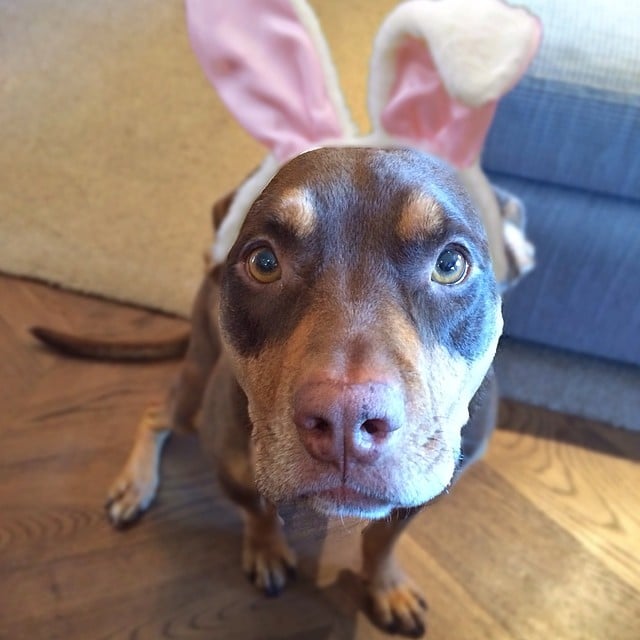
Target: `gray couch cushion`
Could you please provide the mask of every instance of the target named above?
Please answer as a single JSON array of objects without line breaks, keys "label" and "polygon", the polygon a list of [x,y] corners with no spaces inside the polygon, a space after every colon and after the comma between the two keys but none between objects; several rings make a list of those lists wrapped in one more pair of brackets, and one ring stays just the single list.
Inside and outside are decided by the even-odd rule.
[{"label": "gray couch cushion", "polygon": [[542,19],[544,31],[542,46],[527,75],[515,89],[501,101],[486,146],[482,162],[487,169],[566,186],[640,199],[640,2],[614,0],[604,4],[598,0],[563,1],[541,0],[526,0],[525,4]]}]

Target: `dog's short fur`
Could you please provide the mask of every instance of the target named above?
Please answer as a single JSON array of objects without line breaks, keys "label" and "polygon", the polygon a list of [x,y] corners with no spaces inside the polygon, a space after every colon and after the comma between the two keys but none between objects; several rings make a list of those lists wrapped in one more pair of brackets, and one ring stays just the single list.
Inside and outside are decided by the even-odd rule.
[{"label": "dog's short fur", "polygon": [[[159,454],[171,429],[191,429],[200,410],[199,430],[204,446],[213,457],[223,488],[246,515],[243,564],[257,586],[272,594],[282,589],[295,559],[284,538],[275,504],[292,501],[303,502],[325,513],[353,515],[375,520],[364,532],[363,571],[375,618],[380,624],[408,634],[422,633],[423,600],[392,560],[392,546],[414,512],[442,492],[483,447],[495,417],[495,393],[490,367],[501,328],[500,301],[480,220],[450,169],[419,151],[360,148],[324,148],[301,155],[284,166],[252,206],[225,264],[211,269],[204,280],[193,309],[191,338],[186,359],[165,409],[150,410],[141,424],[131,456],[109,493],[108,513],[116,526],[128,522],[149,506],[157,489]],[[468,266],[459,284],[444,284],[431,277],[443,251],[452,247]],[[260,248],[263,264],[251,263]]]}]

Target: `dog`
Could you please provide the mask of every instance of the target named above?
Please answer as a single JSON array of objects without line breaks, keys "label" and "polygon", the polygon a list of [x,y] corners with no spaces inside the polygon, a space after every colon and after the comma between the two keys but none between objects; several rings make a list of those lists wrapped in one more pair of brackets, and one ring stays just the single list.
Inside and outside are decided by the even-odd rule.
[{"label": "dog", "polygon": [[[421,151],[400,148],[326,147],[303,153],[283,166],[252,205],[225,263],[208,269],[194,303],[189,343],[184,363],[164,407],[150,409],[139,425],[132,452],[109,492],[107,508],[111,523],[120,527],[136,519],[152,502],[159,484],[158,468],[162,447],[172,431],[197,429],[206,452],[212,457],[222,488],[245,515],[242,566],[257,588],[272,596],[281,591],[295,565],[295,555],[286,542],[276,507],[284,502],[304,503],[325,514],[353,516],[370,520],[362,538],[363,578],[374,621],[386,629],[417,636],[424,631],[425,600],[393,560],[394,544],[415,513],[446,490],[482,452],[496,421],[497,392],[491,366],[502,327],[501,303],[482,222],[450,167]],[[232,199],[230,195],[213,212],[218,225]]]}]

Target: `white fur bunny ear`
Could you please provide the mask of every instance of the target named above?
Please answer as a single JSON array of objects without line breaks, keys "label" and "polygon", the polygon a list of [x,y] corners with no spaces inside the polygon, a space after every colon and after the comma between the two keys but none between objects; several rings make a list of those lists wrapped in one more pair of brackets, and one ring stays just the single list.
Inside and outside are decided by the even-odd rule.
[{"label": "white fur bunny ear", "polygon": [[280,163],[325,141],[354,135],[354,128],[344,101],[327,45],[316,18],[306,0],[186,0],[188,27],[192,46],[206,75],[229,110],[250,134],[265,145]]},{"label": "white fur bunny ear", "polygon": [[541,31],[538,20],[524,9],[512,7],[498,0],[411,0],[400,5],[390,13],[380,29],[374,44],[370,73],[369,110],[375,133],[405,140],[445,159],[457,167],[470,166],[479,155],[499,98],[513,86],[527,67],[538,47]]}]

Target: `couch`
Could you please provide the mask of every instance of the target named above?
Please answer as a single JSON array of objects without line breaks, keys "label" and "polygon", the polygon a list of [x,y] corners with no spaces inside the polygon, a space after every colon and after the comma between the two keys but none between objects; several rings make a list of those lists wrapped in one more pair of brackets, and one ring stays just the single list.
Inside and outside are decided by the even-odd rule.
[{"label": "couch", "polygon": [[500,103],[484,150],[483,165],[493,182],[519,195],[527,208],[527,230],[537,249],[537,268],[505,297],[505,334],[516,339],[640,366],[640,3],[616,0],[605,3],[595,0],[568,1],[526,0],[524,4],[540,17],[545,31],[541,48],[526,76]]}]

